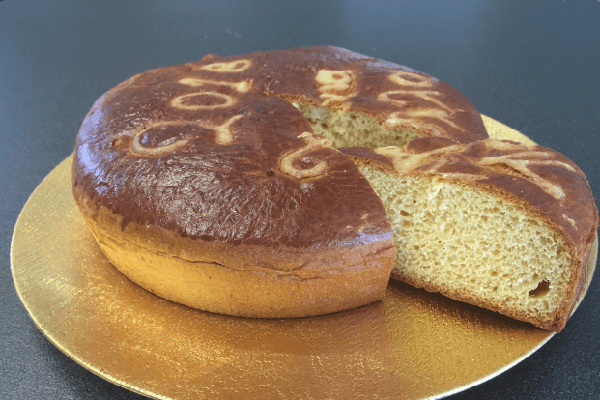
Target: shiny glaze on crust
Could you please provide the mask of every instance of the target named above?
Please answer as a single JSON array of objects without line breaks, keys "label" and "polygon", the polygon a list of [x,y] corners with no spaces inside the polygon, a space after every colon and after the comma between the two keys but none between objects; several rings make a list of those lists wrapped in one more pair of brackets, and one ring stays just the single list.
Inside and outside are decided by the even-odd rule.
[{"label": "shiny glaze on crust", "polygon": [[[304,146],[303,142],[295,137],[295,131],[263,123],[273,117],[297,124],[307,124],[302,118],[292,121],[288,114],[294,114],[294,107],[282,100],[274,98],[257,104],[247,103],[243,111],[245,118],[238,128],[244,132],[235,144],[224,146],[213,143],[213,130],[191,127],[185,133],[194,136],[188,145],[172,153],[155,157],[138,156],[130,152],[125,138],[116,148],[106,151],[100,149],[111,141],[82,136],[85,144],[79,146],[76,168],[83,173],[74,175],[74,186],[81,185],[94,201],[123,216],[123,228],[130,222],[154,225],[189,237],[238,243],[266,245],[276,243],[293,247],[297,245],[317,247],[330,242],[336,244],[349,243],[363,235],[376,237],[387,231],[387,225],[377,197],[351,161],[332,149],[324,148],[313,151],[302,161],[309,165],[315,160],[324,160],[328,167],[327,174],[313,179],[297,179],[278,171],[281,156]],[[169,128],[147,140],[159,142],[162,133],[169,139]]]},{"label": "shiny glaze on crust", "polygon": [[[73,186],[81,189],[95,204],[123,217],[122,228],[133,222],[139,225],[153,225],[193,239],[263,246],[280,245],[303,248],[333,247],[390,240],[391,232],[381,202],[353,163],[340,153],[323,145],[310,149],[305,147],[319,139],[301,140],[300,134],[311,134],[312,130],[302,115],[288,100],[298,100],[314,105],[362,112],[375,116],[389,126],[416,129],[426,135],[446,135],[464,143],[487,136],[479,115],[468,101],[450,87],[428,76],[388,62],[372,59],[340,48],[318,47],[292,50],[261,52],[235,57],[206,56],[197,62],[150,71],[136,75],[108,92],[97,101],[83,123],[74,149]],[[319,175],[285,173],[281,161],[299,153],[287,167],[302,171],[321,166]],[[424,110],[438,110],[428,117]]]}]

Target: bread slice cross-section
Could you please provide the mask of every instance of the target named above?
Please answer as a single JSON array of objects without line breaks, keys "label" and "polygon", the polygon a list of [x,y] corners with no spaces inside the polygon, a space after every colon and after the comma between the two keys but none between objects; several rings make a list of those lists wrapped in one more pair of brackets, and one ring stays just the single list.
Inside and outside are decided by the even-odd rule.
[{"label": "bread slice cross-section", "polygon": [[391,147],[375,149],[341,148],[358,166],[382,200],[391,223],[397,249],[396,261],[392,277],[446,296],[490,309],[549,330],[561,331],[577,301],[586,277],[585,267],[598,224],[598,215],[591,191],[583,173],[573,162],[553,150],[539,146],[529,147],[519,143],[489,139],[465,145],[442,138],[417,138],[403,148]]}]

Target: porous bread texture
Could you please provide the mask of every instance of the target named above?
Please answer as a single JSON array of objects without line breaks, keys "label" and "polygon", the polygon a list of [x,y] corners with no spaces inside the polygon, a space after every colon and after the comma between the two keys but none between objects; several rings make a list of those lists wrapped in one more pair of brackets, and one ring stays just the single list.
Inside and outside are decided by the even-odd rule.
[{"label": "porous bread texture", "polygon": [[[382,200],[392,226],[397,253],[391,276],[417,287],[486,308],[549,330],[559,331],[564,327],[572,309],[576,295],[573,280],[574,269],[582,266],[573,256],[560,233],[519,201],[511,201],[490,191],[478,190],[466,184],[437,177],[410,176],[391,173],[356,160],[361,172]],[[295,106],[300,110],[316,132],[328,138],[334,148],[357,147],[381,148],[387,146],[402,147],[414,139],[427,135],[408,129],[388,129],[374,117],[359,112],[347,112],[295,102]]]},{"label": "porous bread texture", "polygon": [[383,201],[392,225],[397,248],[396,265],[392,273],[394,277],[416,286],[441,293],[449,297],[484,307],[547,329],[555,329],[563,326],[566,312],[564,304],[569,295],[573,261],[567,245],[558,233],[530,211],[495,194],[435,177],[399,176],[366,166],[359,167]]},{"label": "porous bread texture", "polygon": [[424,135],[412,129],[388,129],[377,118],[360,112],[342,111],[324,107],[316,107],[296,100],[293,105],[300,110],[311,126],[315,133],[320,134],[329,139],[332,148],[360,146],[375,148],[390,146],[401,146],[416,138]]}]

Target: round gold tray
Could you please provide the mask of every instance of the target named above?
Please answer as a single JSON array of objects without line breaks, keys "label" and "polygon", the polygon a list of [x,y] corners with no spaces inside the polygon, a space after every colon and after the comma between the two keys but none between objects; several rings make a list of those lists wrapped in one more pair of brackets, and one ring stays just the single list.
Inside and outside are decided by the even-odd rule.
[{"label": "round gold tray", "polygon": [[[111,266],[101,253],[72,200],[70,180],[71,159],[67,158],[52,171],[30,197],[15,226],[12,248],[12,268],[17,292],[34,322],[54,345],[79,364],[111,382],[147,396],[163,399],[232,398],[438,398],[455,393],[488,380],[532,354],[552,337],[551,333],[491,312],[391,281],[384,300],[355,310],[317,317],[281,320],[238,318],[199,311],[161,299],[138,287]],[[484,116],[491,136],[527,141],[523,135]],[[592,271],[596,264],[597,241],[587,268]]]}]

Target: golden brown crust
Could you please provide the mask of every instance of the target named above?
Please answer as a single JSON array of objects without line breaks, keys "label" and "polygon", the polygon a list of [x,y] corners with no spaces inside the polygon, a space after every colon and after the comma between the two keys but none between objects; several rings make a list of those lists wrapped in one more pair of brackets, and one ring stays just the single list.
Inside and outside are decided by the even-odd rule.
[{"label": "golden brown crust", "polygon": [[115,214],[103,207],[97,209],[91,200],[79,189],[75,189],[74,196],[87,223],[107,258],[135,283],[164,298],[207,311],[253,317],[276,318],[309,316],[349,309],[383,299],[385,289],[395,251],[391,239],[385,237],[371,238],[362,242],[324,249],[304,249],[282,246],[265,247],[241,244],[235,247],[217,242],[198,241],[154,226],[131,223],[121,230],[123,217]]},{"label": "golden brown crust", "polygon": [[[359,246],[308,251],[291,248],[275,249],[241,245],[232,252],[230,247],[220,245],[204,248],[189,238],[183,238],[155,227],[130,224],[121,232],[120,226],[121,216],[115,215],[103,207],[93,217],[83,205],[82,210],[87,223],[108,260],[135,283],[164,298],[202,310],[240,316],[270,318],[301,317],[346,310],[383,299],[395,248],[385,241],[376,241]],[[78,204],[90,204],[89,199],[77,192]]]}]

